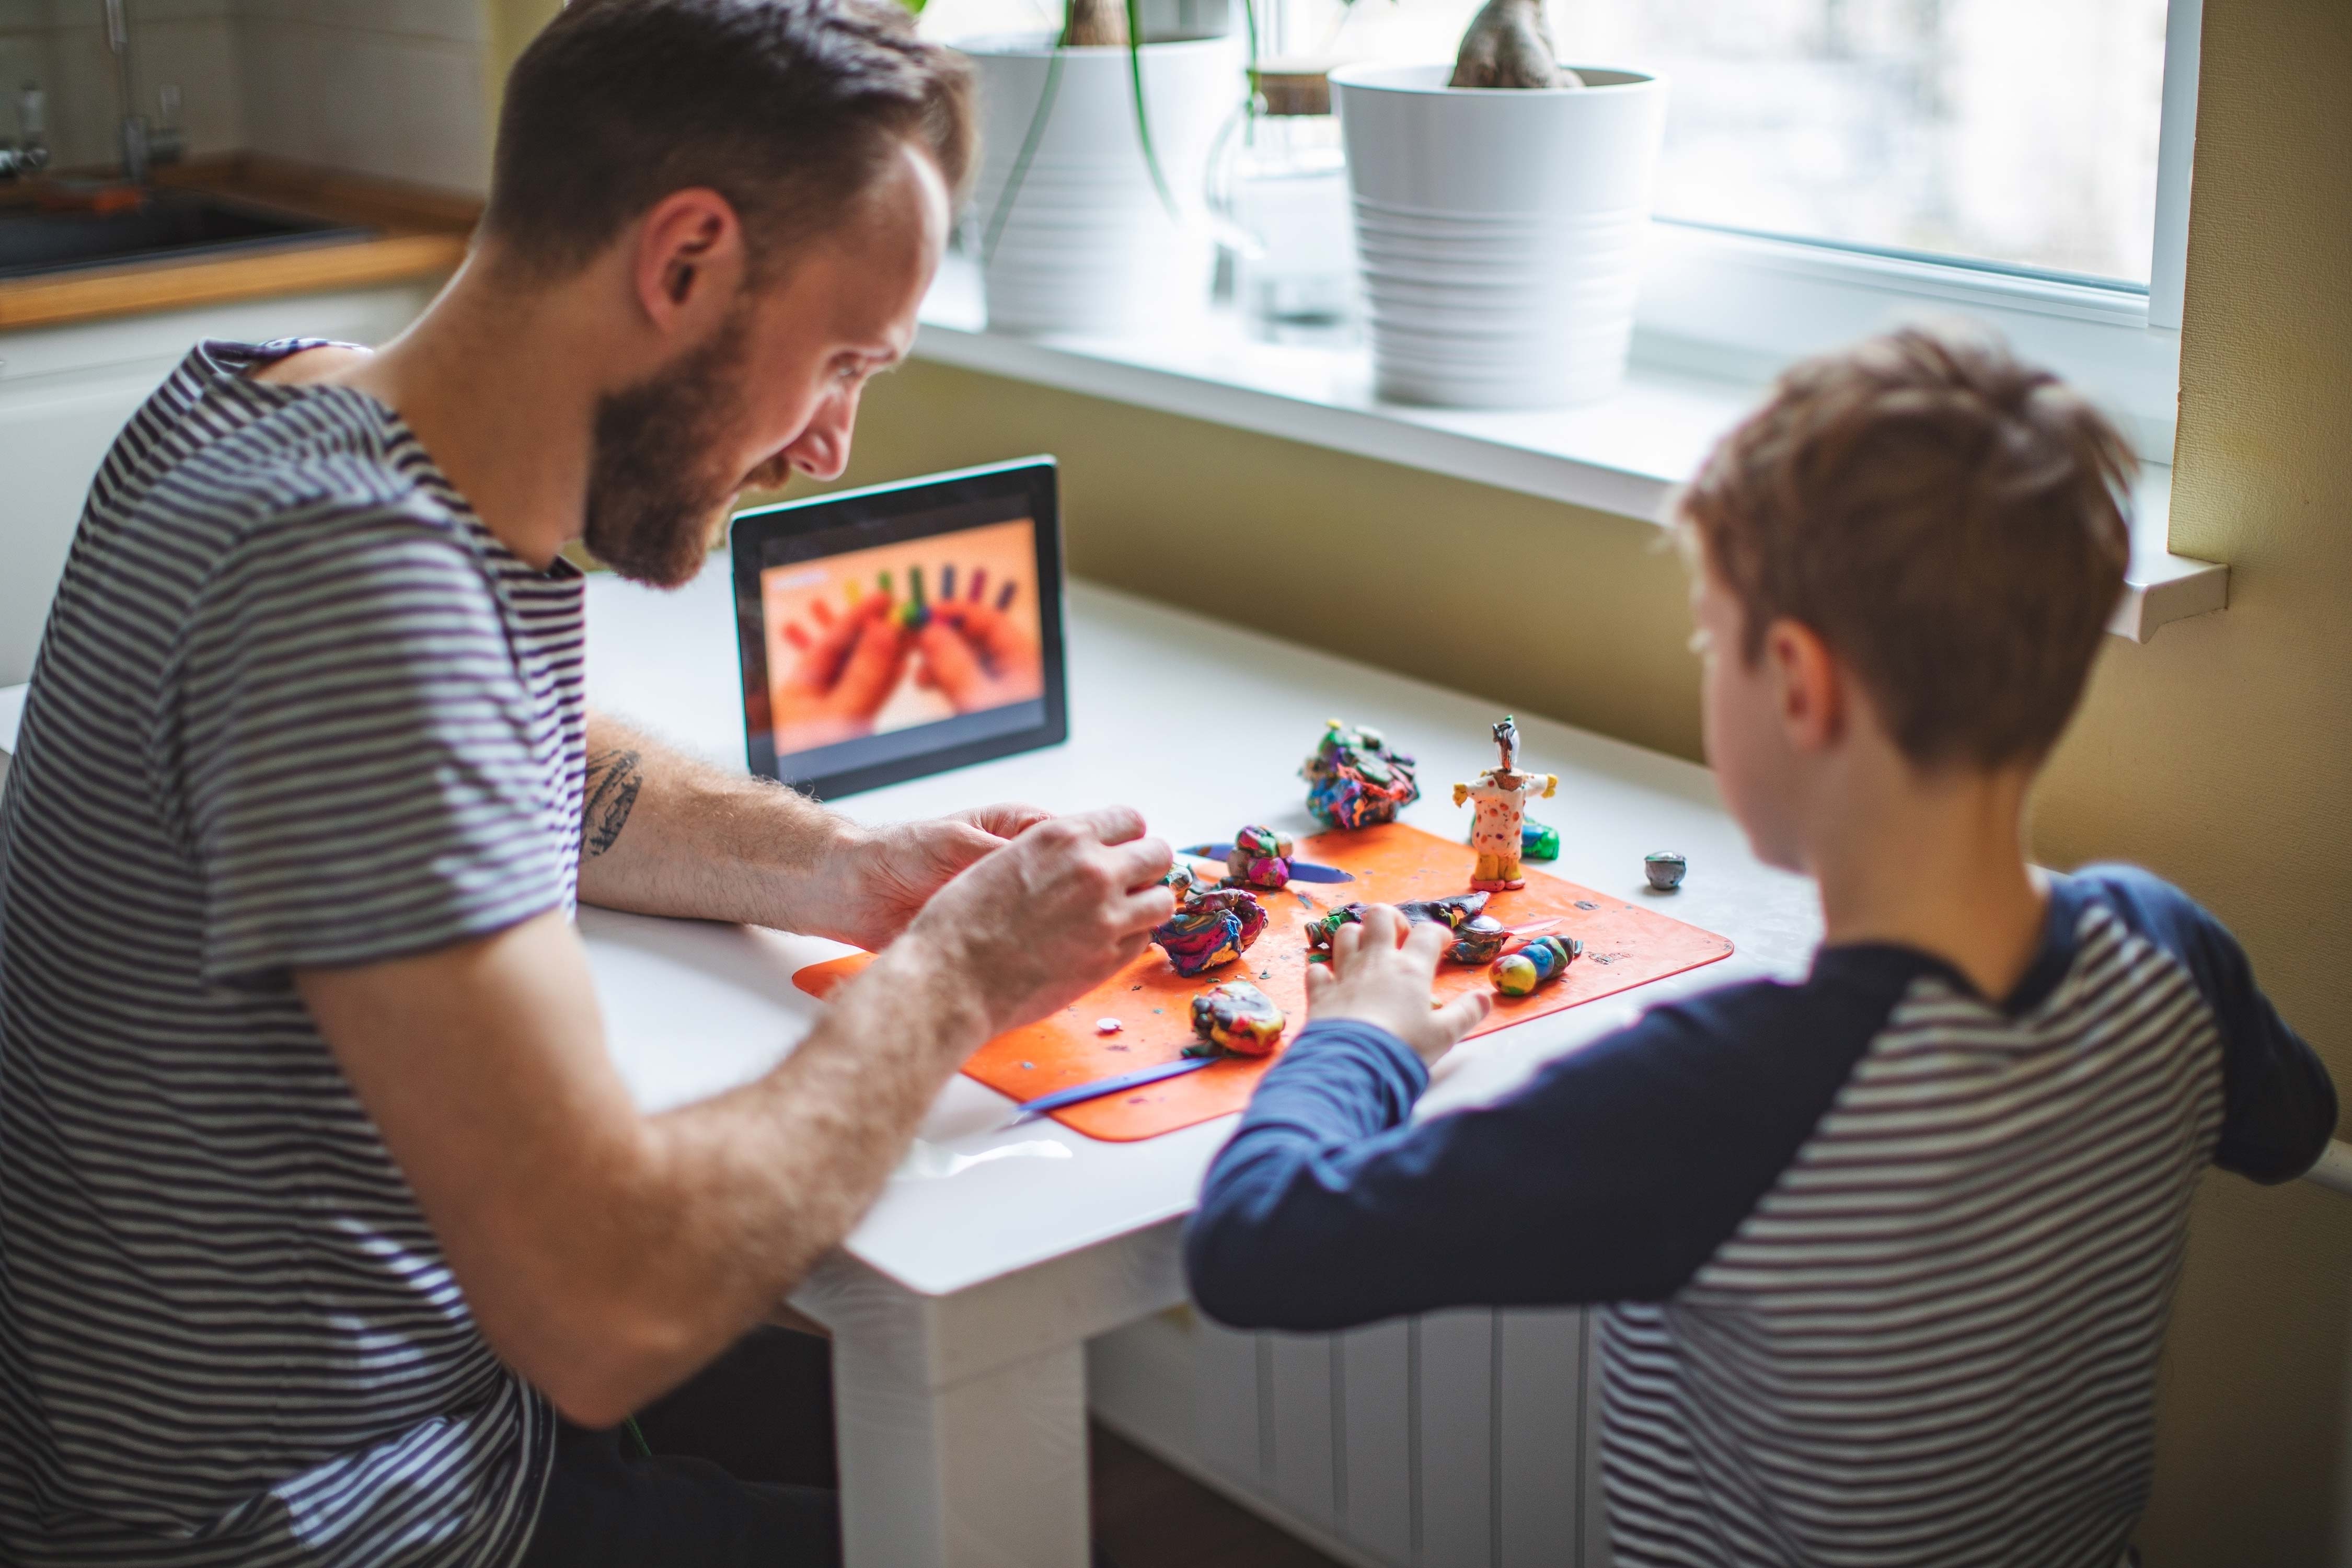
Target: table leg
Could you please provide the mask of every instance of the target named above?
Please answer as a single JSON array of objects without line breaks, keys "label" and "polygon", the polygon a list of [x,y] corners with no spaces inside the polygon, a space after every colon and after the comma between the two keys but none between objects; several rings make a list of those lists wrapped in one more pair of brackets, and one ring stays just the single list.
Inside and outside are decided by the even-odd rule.
[{"label": "table leg", "polygon": [[935,1384],[925,1367],[908,1365],[904,1341],[865,1338],[837,1326],[834,1345],[835,1419],[845,1556],[849,1568],[1087,1568],[1089,1539],[1083,1344],[1066,1343],[951,1383]]}]

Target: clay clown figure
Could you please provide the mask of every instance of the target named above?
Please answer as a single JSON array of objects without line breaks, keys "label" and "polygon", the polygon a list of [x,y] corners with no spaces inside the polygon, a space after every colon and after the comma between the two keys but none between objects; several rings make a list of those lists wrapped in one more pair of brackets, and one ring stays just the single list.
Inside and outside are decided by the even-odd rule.
[{"label": "clay clown figure", "polygon": [[1528,801],[1553,796],[1559,784],[1556,775],[1522,773],[1517,770],[1518,738],[1514,717],[1508,716],[1492,729],[1500,756],[1500,766],[1484,772],[1475,784],[1454,785],[1454,805],[1475,801],[1472,844],[1477,855],[1471,885],[1475,890],[1496,891],[1519,889],[1526,884],[1521,874],[1522,832]]}]

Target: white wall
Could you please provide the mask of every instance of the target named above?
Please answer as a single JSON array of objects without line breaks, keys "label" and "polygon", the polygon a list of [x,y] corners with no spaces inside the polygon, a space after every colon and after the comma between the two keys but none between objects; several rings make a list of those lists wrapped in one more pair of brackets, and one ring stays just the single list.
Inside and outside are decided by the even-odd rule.
[{"label": "white wall", "polygon": [[[177,84],[183,94],[182,125],[192,157],[246,150],[457,193],[486,191],[491,132],[486,81],[488,29],[480,0],[125,0],[131,24],[135,92],[140,111],[154,118],[160,85]],[[60,168],[109,166],[117,162],[121,106],[103,28],[104,0],[0,0],[0,140],[17,140],[17,88],[30,80],[47,89],[52,160]]]},{"label": "white wall", "polygon": [[487,191],[491,130],[485,84],[488,31],[480,0],[238,0],[245,145],[251,151],[447,191],[478,194]]},{"label": "white wall", "polygon": [[[61,167],[109,165],[119,160],[117,129],[123,112],[105,36],[103,0],[0,0],[0,140],[17,141],[17,90],[26,81],[37,82],[48,94],[48,135],[55,163]],[[193,155],[226,153],[245,144],[244,93],[237,33],[239,0],[127,0],[133,25],[134,89],[139,112],[156,117],[158,87],[169,83],[183,89],[181,124]]]}]

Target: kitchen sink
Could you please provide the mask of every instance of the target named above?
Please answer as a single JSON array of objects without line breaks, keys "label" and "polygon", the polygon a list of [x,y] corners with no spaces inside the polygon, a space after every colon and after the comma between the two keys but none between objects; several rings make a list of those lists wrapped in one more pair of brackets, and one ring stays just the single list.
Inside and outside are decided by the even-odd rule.
[{"label": "kitchen sink", "polygon": [[374,231],[184,191],[153,191],[136,210],[110,213],[0,206],[0,279],[129,262],[216,256],[296,245],[365,238]]}]

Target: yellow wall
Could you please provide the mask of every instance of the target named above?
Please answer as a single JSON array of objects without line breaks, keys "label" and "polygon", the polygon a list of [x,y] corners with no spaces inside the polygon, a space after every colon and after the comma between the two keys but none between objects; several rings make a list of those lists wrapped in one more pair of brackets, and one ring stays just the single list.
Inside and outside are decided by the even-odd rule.
[{"label": "yellow wall", "polygon": [[505,79],[514,61],[536,33],[561,10],[565,0],[481,0],[488,46],[485,50],[485,89],[491,110],[488,122],[495,127]]},{"label": "yellow wall", "polygon": [[[2281,1008],[2325,1052],[2352,1100],[2352,6],[2340,0],[2207,0],[2173,527],[2176,548],[2232,564],[2231,610],[2167,628],[2144,647],[2110,640],[2081,721],[2053,766],[2040,805],[2036,851],[2053,865],[2117,857],[2155,868],[2208,903],[2240,933]],[[1298,639],[1686,756],[1698,754],[1698,726],[1680,568],[1651,526],[1232,430],[920,363],[875,385],[861,425],[852,483],[1045,450],[1064,460],[1071,566],[1080,574],[1239,620],[1274,602],[1265,624]],[[2352,1202],[2303,1184],[2271,1191],[2216,1176],[2200,1198],[2164,1379],[2158,1494],[2142,1537],[2152,1564],[2298,1568],[2333,1559],[2333,1502],[2352,1310]],[[1542,616],[1515,607],[1517,584],[1543,586]]]}]

